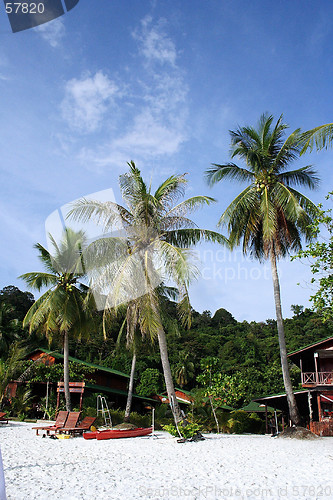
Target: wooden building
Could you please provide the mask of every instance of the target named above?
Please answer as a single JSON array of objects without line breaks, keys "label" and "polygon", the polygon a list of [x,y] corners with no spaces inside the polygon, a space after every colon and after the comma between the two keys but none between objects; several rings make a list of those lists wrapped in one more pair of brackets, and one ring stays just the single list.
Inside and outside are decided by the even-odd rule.
[{"label": "wooden building", "polygon": [[[188,405],[193,403],[193,395],[188,391],[175,387],[175,393],[177,401],[180,403]],[[169,400],[167,394],[167,392],[164,392],[164,393],[153,396],[154,399],[162,403],[169,404]]]},{"label": "wooden building", "polygon": [[[130,376],[117,370],[91,363],[70,356],[68,361],[91,368],[91,373],[85,378],[89,378],[89,382],[86,381],[82,390],[78,391],[74,386],[80,381],[75,381],[71,380],[72,384],[71,393],[73,393],[73,397],[76,398],[75,393],[78,393],[77,403],[82,402],[82,396],[97,393],[103,394],[112,403],[114,408],[120,407],[124,407],[126,403],[128,386]],[[27,358],[38,363],[42,363],[47,366],[51,366],[58,363],[63,364],[64,355],[60,353],[42,348],[31,353]],[[133,410],[141,410],[147,401],[154,402],[149,398],[147,398],[133,394]],[[17,386],[29,380],[29,375],[28,378],[11,382],[8,387],[8,398],[15,397]],[[45,396],[47,381],[43,382],[38,382],[34,383],[34,393],[42,397]],[[57,382],[49,384],[57,392]],[[73,400],[75,405],[77,399]]]},{"label": "wooden building", "polygon": [[[295,395],[299,410],[305,425],[313,432],[322,436],[333,436],[333,337],[329,337],[320,341],[302,348],[288,354],[289,359],[301,369],[301,378],[302,390],[295,391]],[[287,413],[288,407],[285,393],[256,399],[257,402],[271,405]]]}]

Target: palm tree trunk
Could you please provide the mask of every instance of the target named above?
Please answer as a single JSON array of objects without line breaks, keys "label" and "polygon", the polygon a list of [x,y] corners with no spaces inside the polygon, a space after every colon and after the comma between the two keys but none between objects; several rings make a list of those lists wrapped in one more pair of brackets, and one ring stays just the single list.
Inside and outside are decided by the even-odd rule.
[{"label": "palm tree trunk", "polygon": [[68,333],[69,332],[65,331],[64,336],[64,389],[66,405],[66,409],[67,411],[71,411],[71,403],[69,385],[69,344]]},{"label": "palm tree trunk", "polygon": [[282,313],[280,289],[275,250],[273,247],[270,252],[271,269],[273,282],[277,324],[280,352],[281,363],[284,383],[287,399],[290,417],[291,420],[294,425],[300,425],[301,420],[291,382],[288,364],[287,353]]},{"label": "palm tree trunk", "polygon": [[133,355],[131,369],[129,385],[128,392],[127,402],[125,411],[124,422],[129,422],[130,420],[131,407],[132,403],[133,390],[134,382],[134,378],[136,362],[136,353],[134,349]]},{"label": "palm tree trunk", "polygon": [[158,337],[160,353],[163,370],[166,387],[169,401],[172,405],[172,409],[174,418],[176,423],[179,424],[183,419],[184,421],[176,396],[172,377],[168,355],[167,346],[165,333],[163,328],[161,326],[158,330]]}]

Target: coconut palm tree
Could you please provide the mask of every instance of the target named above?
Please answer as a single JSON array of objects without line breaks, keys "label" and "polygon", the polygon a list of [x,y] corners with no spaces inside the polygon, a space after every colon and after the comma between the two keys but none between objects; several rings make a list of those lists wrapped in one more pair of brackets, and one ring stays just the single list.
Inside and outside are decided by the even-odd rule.
[{"label": "coconut palm tree", "polygon": [[180,351],[178,358],[178,362],[174,368],[174,373],[177,384],[182,388],[188,384],[189,380],[194,377],[195,367],[191,357],[190,353],[185,351]]},{"label": "coconut palm tree", "polygon": [[106,237],[91,244],[87,256],[87,262],[92,263],[93,271],[92,279],[96,291],[100,285],[101,294],[105,293],[105,284],[109,284],[108,298],[103,306],[107,308],[129,303],[135,299],[135,320],[139,326],[140,331],[158,340],[166,387],[176,422],[181,421],[183,417],[177,402],[170,367],[165,333],[162,321],[158,287],[164,280],[172,280],[176,285],[180,293],[179,308],[181,318],[186,320],[189,309],[188,286],[190,281],[196,274],[196,270],[190,263],[189,248],[202,240],[225,243],[226,239],[216,232],[198,228],[188,215],[195,210],[214,201],[211,197],[197,196],[176,203],[182,198],[187,181],[185,175],[173,175],[162,182],[155,192],[144,181],[140,171],[133,162],[129,162],[129,171],[119,177],[120,190],[126,207],[112,202],[102,202],[85,199],[76,202],[68,216],[86,223],[92,219],[103,225],[105,233],[122,228],[116,237]]},{"label": "coconut palm tree", "polygon": [[94,299],[87,286],[79,281],[85,277],[85,271],[82,258],[82,253],[85,243],[84,233],[66,228],[59,246],[51,235],[50,236],[54,251],[53,255],[38,242],[35,246],[39,253],[39,257],[47,272],[30,272],[20,276],[30,288],[40,291],[44,286],[49,288],[31,307],[24,318],[23,325],[29,327],[29,331],[38,331],[43,333],[48,337],[58,333],[62,336],[64,357],[64,388],[67,411],[71,409],[69,386],[69,336],[79,337],[90,332],[94,324],[94,312],[95,308]]},{"label": "coconut palm tree", "polygon": [[243,127],[231,132],[231,158],[237,157],[245,162],[246,166],[240,167],[233,163],[215,164],[205,173],[210,186],[226,179],[249,183],[247,187],[235,198],[223,213],[218,223],[219,227],[227,225],[230,244],[233,249],[241,243],[243,251],[260,260],[269,259],[271,264],[282,369],[290,416],[295,426],[301,422],[292,388],[288,367],[277,265],[277,260],[290,252],[301,248],[301,238],[310,239],[312,235],[309,227],[317,210],[316,206],[305,196],[293,187],[299,185],[312,189],[316,187],[318,179],[314,170],[310,165],[293,170],[286,170],[290,163],[298,158],[301,150],[299,128],[285,139],[285,131],[288,126],[282,122],[282,114],[273,127],[273,116],[262,114],[257,128]]}]

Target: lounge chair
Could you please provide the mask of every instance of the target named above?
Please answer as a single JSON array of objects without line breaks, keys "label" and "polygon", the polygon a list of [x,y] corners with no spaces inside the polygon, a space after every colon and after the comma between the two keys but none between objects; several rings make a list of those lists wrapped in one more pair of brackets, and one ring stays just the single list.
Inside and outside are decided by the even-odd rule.
[{"label": "lounge chair", "polygon": [[62,427],[58,427],[54,430],[55,434],[60,432],[61,433],[65,433],[70,429],[76,428],[76,427],[81,413],[80,411],[78,412],[70,412],[67,419],[65,423]]},{"label": "lounge chair", "polygon": [[8,425],[8,418],[6,417],[6,413],[4,412],[0,412],[0,422],[3,423],[7,423]]},{"label": "lounge chair", "polygon": [[36,430],[36,435],[39,435],[39,430],[46,431],[46,433],[48,436],[51,431],[55,431],[58,427],[63,427],[65,424],[68,417],[69,413],[68,411],[59,411],[55,424],[50,426],[33,427],[32,429]]},{"label": "lounge chair", "polygon": [[64,432],[68,433],[74,436],[76,435],[74,434],[83,434],[83,432],[88,431],[89,431],[90,427],[93,425],[96,420],[97,417],[90,417],[88,416],[83,419],[81,423],[76,426],[77,427],[68,428],[60,429],[57,432],[61,433]]}]

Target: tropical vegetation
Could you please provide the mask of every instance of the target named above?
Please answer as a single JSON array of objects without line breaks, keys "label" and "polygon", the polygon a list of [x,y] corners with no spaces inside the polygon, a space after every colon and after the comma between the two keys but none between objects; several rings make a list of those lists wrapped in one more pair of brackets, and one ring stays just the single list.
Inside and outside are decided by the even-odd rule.
[{"label": "tropical vegetation", "polygon": [[[323,209],[322,203],[318,207],[318,214],[311,227],[314,236],[319,238],[317,240],[309,243],[306,248],[297,254],[296,258],[307,259],[310,261],[311,271],[313,275],[311,282],[316,288],[315,292],[310,298],[316,311],[326,320],[333,318],[333,221],[331,208]],[[332,201],[333,192],[330,192],[326,199]]]}]

